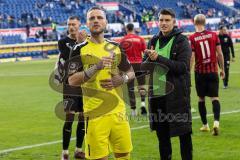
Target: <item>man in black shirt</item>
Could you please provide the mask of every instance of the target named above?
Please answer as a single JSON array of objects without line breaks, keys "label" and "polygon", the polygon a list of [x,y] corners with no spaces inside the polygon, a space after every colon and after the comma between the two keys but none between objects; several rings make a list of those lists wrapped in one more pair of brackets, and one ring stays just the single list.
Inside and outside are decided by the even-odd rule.
[{"label": "man in black shirt", "polygon": [[[84,125],[83,110],[83,106],[82,97],[73,94],[69,96],[68,83],[67,78],[65,74],[63,74],[66,66],[67,62],[71,56],[72,48],[77,44],[82,42],[86,39],[87,35],[88,34],[84,31],[80,31],[79,33],[80,22],[79,18],[75,16],[73,16],[68,18],[68,36],[58,41],[59,54],[59,58],[56,65],[57,71],[57,75],[55,71],[55,78],[58,82],[63,83],[63,94],[64,110],[66,113],[65,122],[63,128],[63,141],[62,145],[63,149],[62,156],[62,160],[69,160],[69,156],[68,149],[70,141],[72,129],[72,126],[74,119],[75,114],[78,113],[78,122],[76,134],[76,148],[74,156],[76,158],[84,159],[85,158],[85,154],[82,150],[82,145],[84,137]],[[71,94],[71,89],[70,92]]]},{"label": "man in black shirt", "polygon": [[231,38],[227,32],[227,28],[223,26],[221,26],[220,29],[219,33],[219,37],[220,41],[223,54],[224,58],[225,74],[225,78],[223,80],[224,85],[224,89],[226,89],[228,86],[229,75],[230,59],[231,61],[230,54],[230,50],[231,48],[232,59],[233,63],[235,57],[233,43]]}]

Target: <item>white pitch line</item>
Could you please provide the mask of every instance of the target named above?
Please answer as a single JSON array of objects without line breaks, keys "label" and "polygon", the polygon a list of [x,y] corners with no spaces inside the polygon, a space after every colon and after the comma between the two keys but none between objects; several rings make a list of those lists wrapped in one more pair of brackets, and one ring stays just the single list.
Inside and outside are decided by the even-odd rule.
[{"label": "white pitch line", "polygon": [[[235,113],[239,113],[240,112],[240,108],[239,110],[235,110],[226,112],[222,112],[221,115],[223,115]],[[194,116],[196,117],[192,117],[192,119],[199,119],[201,117],[199,116]],[[212,116],[214,115],[212,114],[208,114],[207,117]]]},{"label": "white pitch line", "polygon": [[[46,143],[37,144],[28,146],[19,147],[15,148],[7,149],[0,151],[0,154],[7,153],[7,152],[11,152],[15,151],[20,150],[28,149],[37,147],[50,145],[55,144],[61,143],[63,141],[61,140],[57,140],[59,141],[54,141]],[[77,138],[72,138],[75,139]]]},{"label": "white pitch line", "polygon": [[134,127],[130,129],[132,130],[136,130],[146,128],[150,126],[148,125],[142,125],[144,126]]},{"label": "white pitch line", "polygon": [[[27,149],[29,149],[37,147],[45,146],[55,144],[62,143],[62,140],[58,140],[56,141],[55,141],[44,143],[32,145],[19,147],[2,150],[0,150],[0,155],[2,154],[11,152],[16,151]],[[240,112],[240,108],[239,110],[235,110],[226,112],[222,112],[221,115],[231,114],[235,113],[239,113]],[[142,125],[144,126],[134,127],[130,129],[132,130],[137,130],[149,127],[149,125]],[[198,119],[201,117],[199,116],[196,116],[192,117],[192,119]],[[208,117],[213,115],[214,114],[209,114],[207,115]],[[75,137],[70,139],[72,140],[71,141],[76,139]]]}]

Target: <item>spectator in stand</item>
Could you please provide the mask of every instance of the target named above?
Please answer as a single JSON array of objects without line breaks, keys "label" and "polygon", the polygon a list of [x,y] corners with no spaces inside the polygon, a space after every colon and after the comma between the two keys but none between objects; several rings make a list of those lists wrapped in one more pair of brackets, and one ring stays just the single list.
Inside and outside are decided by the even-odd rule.
[{"label": "spectator in stand", "polygon": [[50,32],[48,37],[48,41],[57,41],[58,39],[58,31],[57,33],[56,28],[55,28],[51,31],[53,32]]},{"label": "spectator in stand", "polygon": [[26,28],[26,36],[29,37],[30,35],[30,25],[28,23],[25,28]]}]

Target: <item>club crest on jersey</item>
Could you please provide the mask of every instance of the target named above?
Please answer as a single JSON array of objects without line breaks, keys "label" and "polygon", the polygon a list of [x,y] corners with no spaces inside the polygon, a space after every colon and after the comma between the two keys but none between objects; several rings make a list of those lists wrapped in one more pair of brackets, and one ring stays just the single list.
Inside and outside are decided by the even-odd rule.
[{"label": "club crest on jersey", "polygon": [[71,62],[69,65],[69,74],[72,74],[76,72],[78,68],[78,63],[76,62]]}]

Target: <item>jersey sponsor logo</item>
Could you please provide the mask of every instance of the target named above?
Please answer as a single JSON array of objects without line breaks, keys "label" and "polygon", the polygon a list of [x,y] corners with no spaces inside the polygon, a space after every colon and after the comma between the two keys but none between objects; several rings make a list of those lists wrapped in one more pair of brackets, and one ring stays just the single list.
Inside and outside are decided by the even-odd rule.
[{"label": "jersey sponsor logo", "polygon": [[120,44],[121,48],[125,51],[131,48],[132,48],[132,42],[130,41],[122,41]]},{"label": "jersey sponsor logo", "polygon": [[69,65],[68,73],[70,74],[74,74],[73,73],[77,72],[79,66],[78,62],[70,62]]},{"label": "jersey sponsor logo", "polygon": [[130,39],[125,39],[125,41],[132,42],[138,42],[142,41],[138,38],[132,38]]}]

